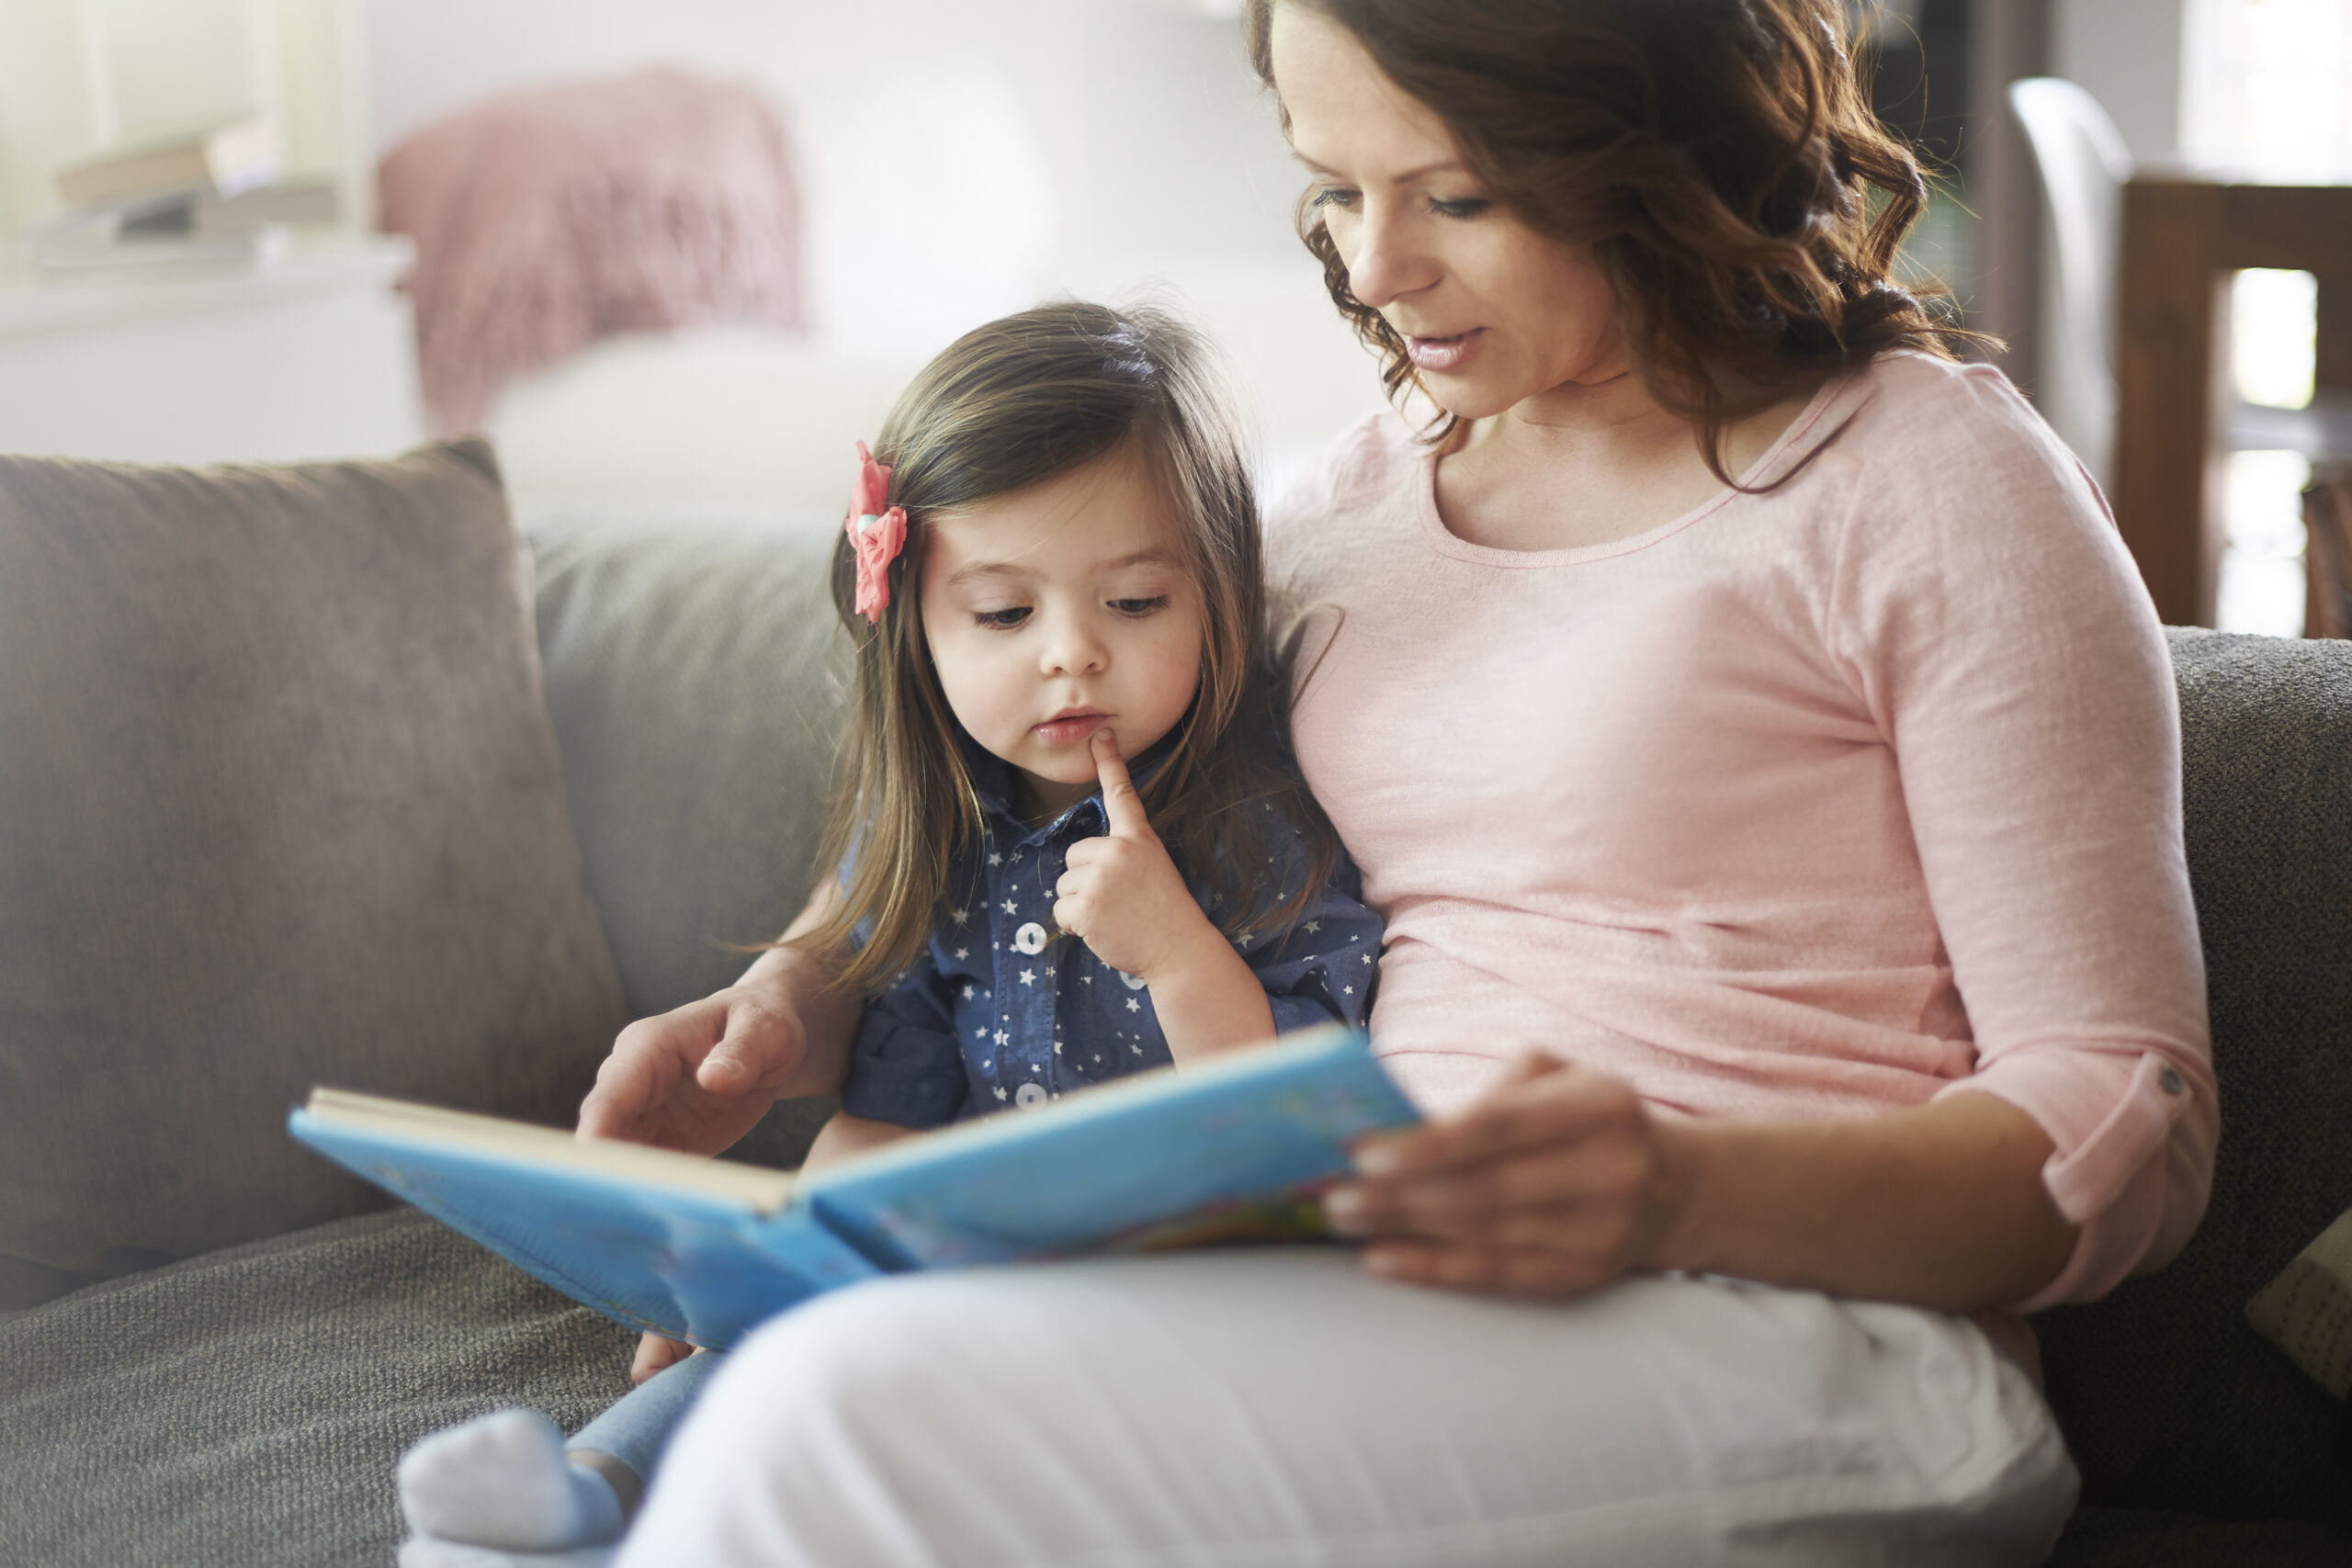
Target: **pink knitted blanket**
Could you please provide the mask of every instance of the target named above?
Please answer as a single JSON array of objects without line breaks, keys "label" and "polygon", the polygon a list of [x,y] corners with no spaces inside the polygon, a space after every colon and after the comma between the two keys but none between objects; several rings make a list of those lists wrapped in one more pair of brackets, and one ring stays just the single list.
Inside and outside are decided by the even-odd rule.
[{"label": "pink knitted blanket", "polygon": [[605,333],[723,321],[799,326],[797,199],[784,137],[772,111],[754,89],[656,68],[627,76],[503,96],[422,129],[391,150],[378,168],[381,227],[413,237],[418,259],[407,285],[414,301],[428,423],[437,434],[473,428],[507,378],[555,362]]}]

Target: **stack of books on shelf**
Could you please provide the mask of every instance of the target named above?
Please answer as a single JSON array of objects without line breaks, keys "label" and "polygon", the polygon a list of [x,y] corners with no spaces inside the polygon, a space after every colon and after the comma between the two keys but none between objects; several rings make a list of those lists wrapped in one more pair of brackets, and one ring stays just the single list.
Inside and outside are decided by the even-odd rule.
[{"label": "stack of books on shelf", "polygon": [[277,141],[266,118],[254,118],[210,125],[174,137],[114,149],[59,170],[55,182],[66,210],[30,230],[27,237],[33,265],[45,277],[154,277],[262,269],[284,255],[288,227],[334,223],[340,216],[335,186],[326,179],[283,179]]}]

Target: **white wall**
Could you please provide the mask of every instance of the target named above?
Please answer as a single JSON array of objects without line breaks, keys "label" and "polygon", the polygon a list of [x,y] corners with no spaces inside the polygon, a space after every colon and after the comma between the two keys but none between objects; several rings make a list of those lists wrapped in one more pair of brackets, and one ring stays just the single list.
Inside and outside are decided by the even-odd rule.
[{"label": "white wall", "polygon": [[[365,0],[373,141],[379,152],[428,120],[503,90],[667,62],[755,82],[792,106],[827,119],[922,118],[941,84],[994,83],[1012,105],[1045,173],[1051,209],[1047,271],[1065,277],[1174,257],[1294,261],[1299,253],[1287,216],[1300,180],[1240,54],[1237,20],[1192,0]],[[925,214],[902,209],[895,231],[921,243]]]},{"label": "white wall", "polygon": [[75,0],[0,0],[0,234],[7,234],[53,210],[56,201],[49,181],[54,168],[89,152],[96,141],[81,13]]},{"label": "white wall", "polygon": [[2157,161],[2176,157],[2181,149],[2188,0],[2052,0],[2051,21],[2052,73],[2082,85],[2107,108],[2136,161]]},{"label": "white wall", "polygon": [[107,148],[253,113],[275,122],[288,172],[335,177],[354,227],[365,228],[370,216],[365,86],[356,51],[359,0],[0,0],[0,239],[56,212],[55,170]]},{"label": "white wall", "polygon": [[[430,120],[501,92],[668,62],[752,83],[779,101],[798,147],[811,310],[820,360],[864,356],[912,366],[971,324],[1059,292],[1114,299],[1161,283],[1219,338],[1260,420],[1272,479],[1380,398],[1374,367],[1322,298],[1318,269],[1291,231],[1291,206],[1303,182],[1241,53],[1236,16],[1198,0],[356,0],[363,8],[372,145],[378,154]],[[577,374],[519,389],[499,416],[515,462],[548,478],[611,461],[611,438],[591,449],[565,433],[596,427],[618,434],[629,417],[597,400],[624,371],[646,384],[667,372],[626,345]],[[703,344],[698,366],[673,366],[670,385],[730,384],[747,394],[794,371],[779,360],[763,371],[742,345]]]}]

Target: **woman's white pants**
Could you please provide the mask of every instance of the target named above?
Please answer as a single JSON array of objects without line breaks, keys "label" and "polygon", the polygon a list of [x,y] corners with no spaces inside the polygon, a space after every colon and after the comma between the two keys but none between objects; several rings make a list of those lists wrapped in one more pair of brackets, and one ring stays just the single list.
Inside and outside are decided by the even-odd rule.
[{"label": "woman's white pants", "polygon": [[2029,1564],[2041,1562],[2075,1501],[2078,1480],[2047,1407],[2028,1379],[1964,1319],[1713,1280],[1641,1278],[1573,1303],[1510,1301],[1382,1283],[1335,1249],[1259,1249],[899,1277],[827,1297],[771,1322],[730,1357],[677,1439],[619,1560],[623,1568],[953,1565],[956,1568],[1288,1568],[1305,1563],[1444,1568],[1546,1564]]}]

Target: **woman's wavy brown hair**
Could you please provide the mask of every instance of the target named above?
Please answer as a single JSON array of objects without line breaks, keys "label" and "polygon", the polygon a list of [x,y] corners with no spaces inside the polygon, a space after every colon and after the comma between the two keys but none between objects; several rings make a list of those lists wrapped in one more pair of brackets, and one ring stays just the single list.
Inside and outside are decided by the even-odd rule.
[{"label": "woman's wavy brown hair", "polygon": [[[1245,46],[1261,81],[1275,88],[1270,39],[1277,4],[1306,8],[1344,27],[1396,85],[1443,119],[1466,162],[1501,204],[1545,236],[1593,247],[1615,291],[1618,322],[1637,373],[1658,403],[1692,423],[1709,468],[1729,484],[1722,449],[1727,426],[1890,349],[1914,349],[1948,357],[1973,335],[1939,321],[1922,296],[1891,278],[1899,243],[1925,208],[1927,187],[1916,157],[1878,121],[1858,76],[1842,0],[1247,0]],[[1316,209],[1303,197],[1296,220],[1337,307],[1384,360],[1383,379],[1396,399],[1416,385],[1400,336],[1350,291],[1347,268]],[[1450,415],[1432,433],[1441,440],[1455,426]]]},{"label": "woman's wavy brown hair", "polygon": [[[1337,835],[1287,761],[1283,685],[1266,637],[1260,530],[1247,446],[1229,395],[1201,337],[1165,310],[1059,301],[1001,319],[966,333],[922,371],[886,417],[872,455],[891,470],[888,502],[907,509],[908,543],[889,571],[889,603],[875,625],[855,611],[855,559],[845,535],[834,554],[831,586],[837,612],[856,644],[853,700],[820,863],[826,875],[847,863],[843,896],[831,918],[794,943],[836,954],[854,948],[839,983],[860,993],[888,984],[921,954],[948,893],[951,867],[983,831],[983,810],[963,751],[967,738],[945,700],[922,629],[920,585],[932,517],[1012,495],[1101,459],[1125,457],[1139,463],[1181,528],[1183,569],[1203,601],[1204,626],[1197,695],[1137,784],[1156,831],[1179,868],[1212,889],[1227,936],[1293,923],[1332,874]],[[1306,853],[1285,853],[1275,822],[1299,833]],[[1265,886],[1271,866],[1284,886]]]}]

